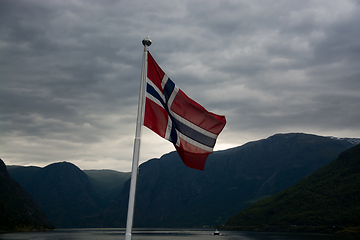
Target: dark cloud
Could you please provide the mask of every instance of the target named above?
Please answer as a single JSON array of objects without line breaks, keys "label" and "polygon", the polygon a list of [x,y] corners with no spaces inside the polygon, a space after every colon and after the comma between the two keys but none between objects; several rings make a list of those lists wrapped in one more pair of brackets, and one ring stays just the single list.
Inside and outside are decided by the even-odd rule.
[{"label": "dark cloud", "polygon": [[[1,156],[7,164],[45,165],[55,161],[70,160],[82,168],[110,168],[122,170],[130,170],[141,69],[142,51],[141,40],[149,34],[154,43],[149,50],[163,69],[180,88],[211,111],[226,115],[228,122],[218,141],[217,148],[221,149],[238,145],[280,132],[302,132],[343,137],[359,137],[360,105],[359,83],[360,43],[360,7],[358,1],[189,1],[88,1],[0,0],[0,132],[0,146]],[[144,128],[142,150],[142,161],[161,155],[172,150],[172,145]]]}]

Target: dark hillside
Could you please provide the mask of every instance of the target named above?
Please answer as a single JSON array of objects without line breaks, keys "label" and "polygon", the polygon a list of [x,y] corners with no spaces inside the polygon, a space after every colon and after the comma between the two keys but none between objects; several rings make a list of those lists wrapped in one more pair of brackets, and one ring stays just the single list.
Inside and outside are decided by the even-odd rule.
[{"label": "dark hillside", "polygon": [[257,203],[245,209],[227,221],[226,227],[233,228],[271,230],[280,231],[278,230],[341,232],[356,232],[360,234],[360,144],[340,154],[338,158],[329,164],[290,188]]},{"label": "dark hillside", "polygon": [[45,215],[41,210],[32,197],[16,182],[11,178],[9,174],[3,161],[0,158],[0,232],[5,231],[21,231],[48,230],[53,228],[51,224],[47,219]]},{"label": "dark hillside", "polygon": [[[61,162],[49,165],[43,168],[36,168],[12,167],[11,172],[12,176],[30,193],[50,220],[57,228],[78,227],[86,227],[87,223],[83,219],[100,211],[101,199],[95,192],[91,185],[87,175],[76,166],[67,162]],[[26,170],[30,173],[27,176],[23,174]]]},{"label": "dark hillside", "polygon": [[[224,224],[226,220],[246,207],[260,199],[267,197],[291,186],[304,177],[308,176],[337,157],[339,153],[353,146],[349,141],[339,140],[313,135],[297,133],[278,134],[265,139],[249,143],[239,147],[223,151],[215,152],[208,157],[204,172],[185,167],[175,152],[167,154],[158,159],[153,159],[142,164],[139,171],[134,225],[138,227],[190,227],[211,226]],[[99,222],[108,227],[121,227],[125,226],[129,186],[128,182],[118,200],[103,213]]]},{"label": "dark hillside", "polygon": [[91,184],[96,192],[102,197],[103,201],[102,206],[106,207],[116,200],[120,193],[122,189],[125,182],[130,179],[131,172],[120,172],[112,170],[84,170],[83,172],[88,176]]},{"label": "dark hillside", "polygon": [[[342,152],[354,145],[347,139],[339,139],[299,133],[278,134],[262,140],[251,142],[236,148],[215,152],[209,156],[204,171],[199,171],[186,167],[175,152],[163,155],[160,159],[153,159],[141,164],[138,179],[134,227],[195,227],[221,225],[228,219],[246,207],[260,200],[287,188],[296,183],[304,177],[308,176],[337,157]],[[13,166],[8,168],[10,175],[24,187],[34,198],[53,224],[59,228],[72,227],[125,227],[129,186],[129,180],[121,186],[128,177],[127,173],[121,173],[109,170],[90,170],[82,171],[71,163],[63,162],[50,165],[44,168]]]}]

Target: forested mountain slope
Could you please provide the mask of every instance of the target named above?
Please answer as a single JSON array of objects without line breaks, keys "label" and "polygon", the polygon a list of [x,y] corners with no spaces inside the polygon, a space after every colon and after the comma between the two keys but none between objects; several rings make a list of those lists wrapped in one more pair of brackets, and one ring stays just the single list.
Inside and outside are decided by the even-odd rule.
[{"label": "forested mountain slope", "polygon": [[228,220],[226,224],[227,227],[246,229],[278,230],[309,231],[342,232],[360,232],[360,145],[358,145],[341,153],[337,159],[314,173],[293,186],[247,208]]},{"label": "forested mountain slope", "polygon": [[5,231],[21,231],[48,230],[54,228],[31,196],[15,181],[11,178],[9,174],[3,161],[0,158],[0,232]]},{"label": "forested mountain slope", "polygon": [[[137,189],[134,226],[143,227],[197,227],[205,225],[210,226],[224,224],[227,219],[258,200],[269,196],[289,187],[333,160],[343,151],[353,145],[349,141],[333,139],[314,135],[298,133],[278,134],[262,140],[251,142],[239,147],[223,151],[215,152],[208,157],[204,172],[185,167],[175,152],[167,154],[158,159],[149,160],[140,166]],[[98,222],[106,226],[120,227],[125,225],[129,187],[129,182],[117,201],[103,212]]]},{"label": "forested mountain slope", "polygon": [[[242,146],[222,151],[215,152],[209,156],[204,171],[190,169],[183,164],[176,152],[165,154],[159,159],[152,159],[142,164],[139,170],[136,199],[134,227],[192,227],[211,226],[224,224],[229,218],[260,199],[265,198],[289,187],[332,161],[343,151],[353,146],[349,140],[332,138],[300,133],[290,133],[288,134],[277,134],[266,139],[248,143]],[[120,173],[106,170],[83,171],[71,163],[63,162],[52,164],[43,168],[33,167],[9,166],[9,171],[12,177],[22,185],[34,198],[50,220],[58,228],[71,227],[125,227],[129,189],[128,173]],[[124,185],[120,186],[125,181]]]}]

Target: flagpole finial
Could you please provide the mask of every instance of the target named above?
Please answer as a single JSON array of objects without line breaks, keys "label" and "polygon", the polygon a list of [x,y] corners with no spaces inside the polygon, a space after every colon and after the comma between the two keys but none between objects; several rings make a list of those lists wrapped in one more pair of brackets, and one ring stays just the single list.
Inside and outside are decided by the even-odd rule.
[{"label": "flagpole finial", "polygon": [[152,42],[149,37],[148,35],[146,38],[142,40],[142,44],[147,47],[149,47],[152,43]]}]

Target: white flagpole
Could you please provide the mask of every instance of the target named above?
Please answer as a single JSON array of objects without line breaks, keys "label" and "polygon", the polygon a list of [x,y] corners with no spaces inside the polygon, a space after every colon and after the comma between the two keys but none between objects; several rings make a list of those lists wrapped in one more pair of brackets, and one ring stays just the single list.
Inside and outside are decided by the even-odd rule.
[{"label": "white flagpole", "polygon": [[139,158],[140,148],[140,141],[141,131],[143,123],[144,113],[145,91],[145,86],[147,75],[147,48],[151,45],[151,41],[148,36],[147,38],[143,39],[142,42],[144,46],[144,50],[142,64],[141,82],[140,87],[139,99],[137,116],[136,131],[135,135],[133,155],[132,170],[130,186],[129,198],[127,218],[125,240],[131,240],[134,214],[135,198],[137,177],[138,173]]}]

